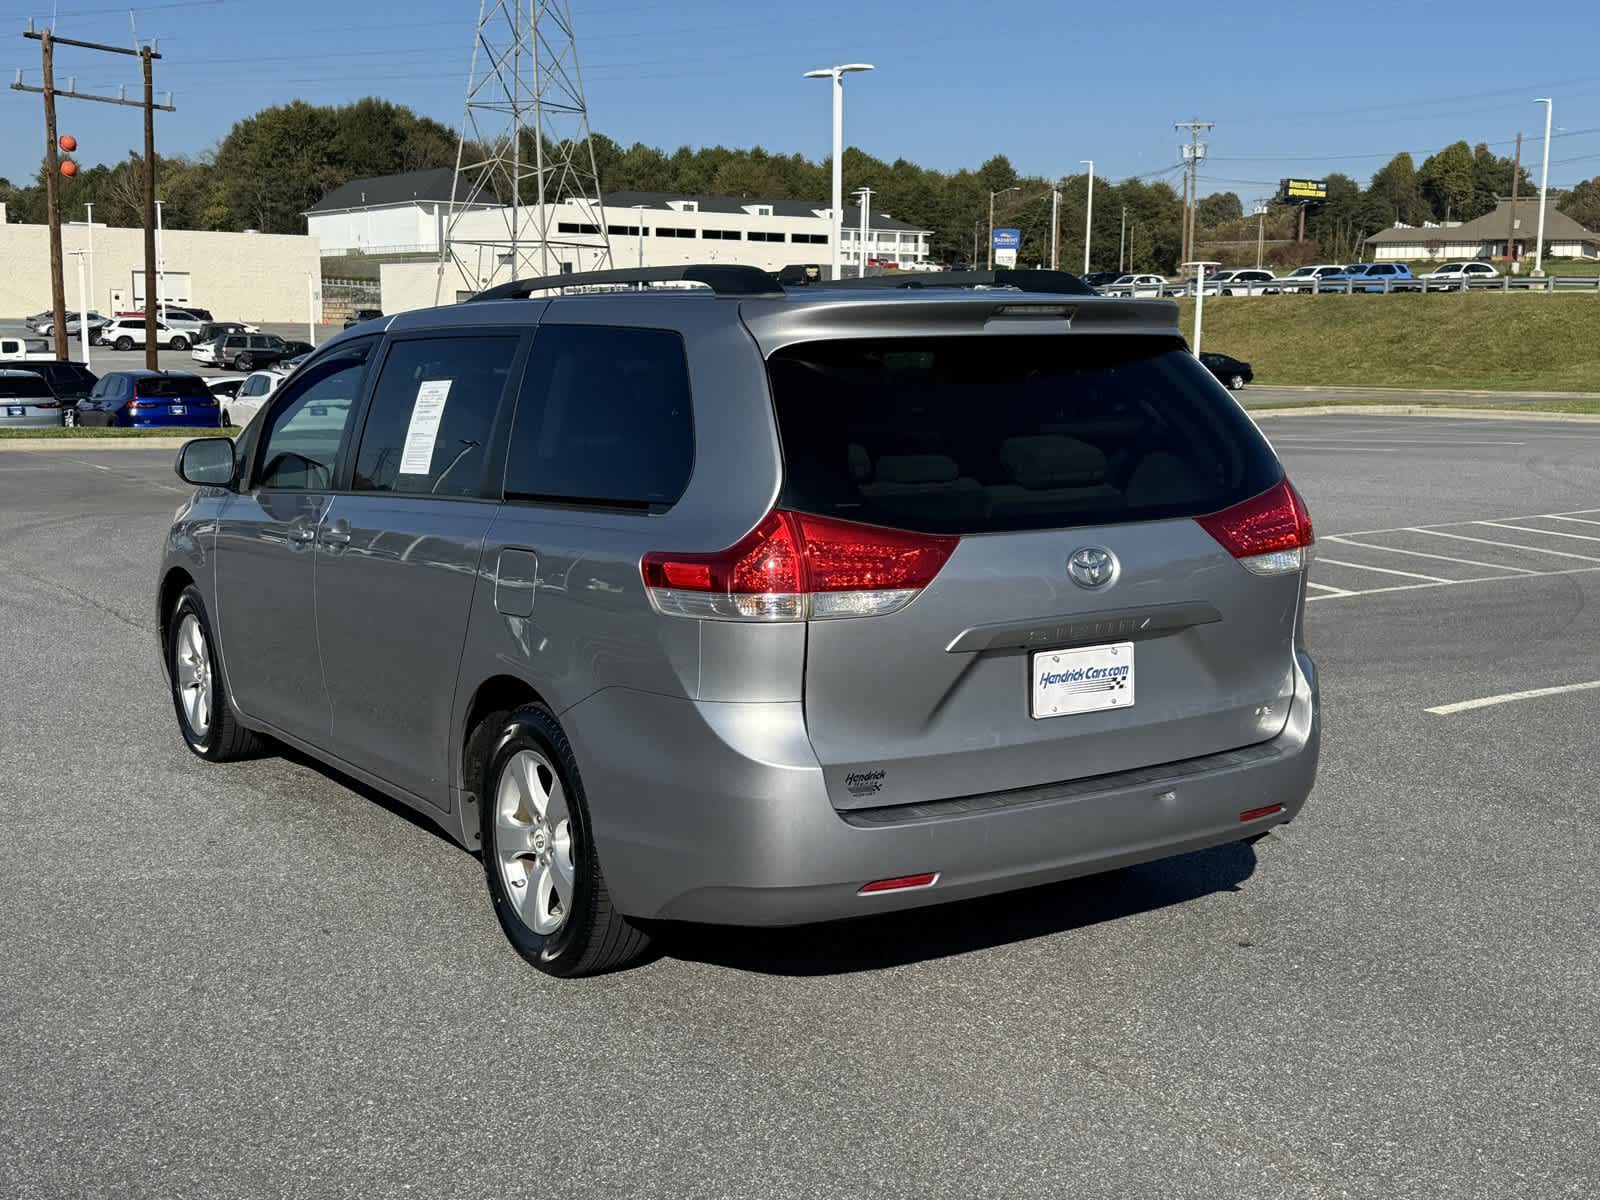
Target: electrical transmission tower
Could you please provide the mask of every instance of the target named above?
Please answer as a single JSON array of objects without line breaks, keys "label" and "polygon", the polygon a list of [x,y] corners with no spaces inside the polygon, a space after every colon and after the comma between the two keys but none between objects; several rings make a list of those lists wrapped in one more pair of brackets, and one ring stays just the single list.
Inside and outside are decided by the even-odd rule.
[{"label": "electrical transmission tower", "polygon": [[[440,241],[438,303],[513,278],[610,267],[611,254],[568,0],[480,0],[450,207]],[[569,220],[557,220],[557,205],[564,205]]]}]

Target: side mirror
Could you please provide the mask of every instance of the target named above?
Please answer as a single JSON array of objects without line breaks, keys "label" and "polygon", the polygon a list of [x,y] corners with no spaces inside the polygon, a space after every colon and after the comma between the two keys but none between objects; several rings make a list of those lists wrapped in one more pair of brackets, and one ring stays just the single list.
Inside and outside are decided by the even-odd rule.
[{"label": "side mirror", "polygon": [[235,448],[232,440],[224,437],[209,437],[187,441],[180,450],[175,465],[176,474],[185,482],[199,487],[227,487],[232,484],[236,470]]}]

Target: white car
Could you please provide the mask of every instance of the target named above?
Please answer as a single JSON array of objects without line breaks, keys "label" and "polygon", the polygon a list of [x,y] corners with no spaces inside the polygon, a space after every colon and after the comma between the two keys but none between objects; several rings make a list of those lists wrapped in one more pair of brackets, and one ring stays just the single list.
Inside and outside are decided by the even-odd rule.
[{"label": "white car", "polygon": [[1169,281],[1163,276],[1151,274],[1125,274],[1100,290],[1105,294],[1112,295],[1144,297],[1160,297],[1169,285]]},{"label": "white car", "polygon": [[1344,273],[1347,268],[1342,264],[1319,264],[1296,268],[1285,276],[1279,277],[1267,288],[1269,293],[1282,292],[1310,292],[1316,289],[1316,281],[1324,276]]},{"label": "white car", "polygon": [[287,377],[272,371],[263,370],[252,373],[240,385],[238,391],[233,397],[221,400],[223,425],[242,428],[253,419]]},{"label": "white car", "polygon": [[[1206,295],[1264,295],[1266,285],[1273,283],[1277,278],[1270,270],[1254,268],[1239,269],[1223,269],[1205,277]],[[1192,283],[1189,294],[1193,294]]]},{"label": "white car", "polygon": [[1501,275],[1491,263],[1477,261],[1444,263],[1430,272],[1418,276],[1431,291],[1437,286],[1441,290],[1466,290],[1469,284],[1476,281],[1486,281],[1498,279]]},{"label": "white car", "polygon": [[[101,330],[100,341],[119,351],[125,351],[145,346],[145,317],[121,317],[110,322]],[[188,349],[193,334],[175,328],[169,324],[158,320],[156,324],[157,347],[178,350]]]}]

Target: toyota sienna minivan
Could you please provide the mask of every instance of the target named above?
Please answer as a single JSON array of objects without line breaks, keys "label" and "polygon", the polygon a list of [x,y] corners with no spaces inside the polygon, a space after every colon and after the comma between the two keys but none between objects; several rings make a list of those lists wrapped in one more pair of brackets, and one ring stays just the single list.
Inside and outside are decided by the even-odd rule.
[{"label": "toyota sienna minivan", "polygon": [[621,967],[646,953],[655,920],[780,925],[854,917],[1015,889],[1258,836],[1299,813],[1313,784],[1319,743],[1318,684],[1302,638],[1310,516],[1266,440],[1183,343],[1171,302],[1097,297],[1071,275],[1008,271],[876,278],[788,290],[755,268],[720,266],[595,273],[508,284],[451,307],[404,313],[355,327],[317,350],[240,436],[188,442],[176,468],[195,489],[167,535],[156,592],[161,649],[181,733],[196,755],[219,762],[258,752],[265,738],[294,747],[406,803],[482,858],[496,916],[516,950],[547,973],[572,976]]}]

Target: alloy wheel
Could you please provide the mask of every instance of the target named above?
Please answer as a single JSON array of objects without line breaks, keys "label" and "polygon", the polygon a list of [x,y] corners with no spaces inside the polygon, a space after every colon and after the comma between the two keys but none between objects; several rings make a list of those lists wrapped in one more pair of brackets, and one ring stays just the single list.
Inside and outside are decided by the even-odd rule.
[{"label": "alloy wheel", "polygon": [[500,774],[495,800],[495,852],[504,892],[523,923],[537,934],[549,936],[563,927],[573,909],[576,872],[574,861],[573,829],[564,787],[552,764],[539,752],[523,749],[511,757]]},{"label": "alloy wheel", "polygon": [[179,691],[180,706],[191,731],[197,738],[204,739],[211,727],[213,686],[211,662],[205,636],[198,619],[193,613],[187,613],[179,626],[174,668],[174,685]]}]

